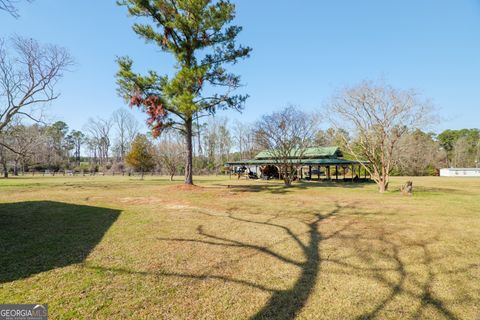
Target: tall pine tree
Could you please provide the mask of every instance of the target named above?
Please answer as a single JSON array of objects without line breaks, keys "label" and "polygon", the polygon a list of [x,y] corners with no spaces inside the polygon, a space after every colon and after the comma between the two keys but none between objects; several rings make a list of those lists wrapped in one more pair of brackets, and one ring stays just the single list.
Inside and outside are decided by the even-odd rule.
[{"label": "tall pine tree", "polygon": [[239,76],[224,69],[227,64],[235,64],[241,59],[249,56],[251,49],[237,44],[236,39],[242,28],[230,24],[235,16],[235,5],[226,0],[122,0],[117,3],[127,8],[130,15],[141,19],[142,23],[134,23],[133,31],[149,42],[157,44],[162,51],[173,55],[176,60],[174,77],[162,76],[151,70],[145,76],[132,71],[133,61],[127,57],[118,58],[120,69],[116,75],[120,93],[131,105],[142,108],[148,115],[148,124],[152,127],[153,135],[158,136],[165,128],[175,128],[184,134],[186,145],[185,184],[193,184],[192,171],[192,123],[198,117],[214,113],[220,109],[242,109],[247,96],[232,93],[241,86]]}]

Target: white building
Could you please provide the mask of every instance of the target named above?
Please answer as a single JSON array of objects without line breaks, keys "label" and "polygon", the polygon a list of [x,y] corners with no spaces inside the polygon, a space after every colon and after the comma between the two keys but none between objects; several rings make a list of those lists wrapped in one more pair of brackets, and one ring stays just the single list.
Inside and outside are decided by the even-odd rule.
[{"label": "white building", "polygon": [[440,176],[449,177],[480,177],[480,168],[442,168],[444,169],[440,169]]}]

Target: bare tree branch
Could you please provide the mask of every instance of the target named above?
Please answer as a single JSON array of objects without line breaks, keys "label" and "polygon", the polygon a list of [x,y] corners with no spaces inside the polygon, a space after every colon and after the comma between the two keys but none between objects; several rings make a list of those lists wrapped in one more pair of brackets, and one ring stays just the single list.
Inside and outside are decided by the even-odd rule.
[{"label": "bare tree branch", "polygon": [[[20,1],[18,0],[0,0],[0,10],[1,10],[5,11],[11,15],[15,18],[18,18],[19,16],[17,5]],[[33,2],[33,0],[25,0],[28,2]]]},{"label": "bare tree branch", "polygon": [[129,147],[139,132],[139,124],[133,116],[126,109],[120,109],[113,113],[112,120],[116,130],[117,135],[117,139],[116,143],[115,148],[119,156],[120,160],[124,160],[129,148]]},{"label": "bare tree branch", "polygon": [[15,37],[11,41],[14,54],[10,54],[5,41],[0,38],[0,133],[11,122],[14,117],[20,115],[28,117],[33,121],[39,120],[32,113],[32,107],[43,105],[52,101],[59,97],[59,93],[55,89],[57,83],[62,77],[67,68],[73,64],[73,61],[66,49],[51,45],[41,45],[33,39],[28,39],[19,37]]},{"label": "bare tree branch", "polygon": [[156,147],[155,152],[155,156],[158,166],[170,176],[170,180],[172,181],[175,174],[176,174],[182,169],[186,154],[182,137],[177,134],[172,133],[163,135],[162,139]]},{"label": "bare tree branch", "polygon": [[110,132],[113,126],[113,119],[99,119],[97,120],[90,118],[88,123],[84,129],[87,133],[89,142],[91,148],[94,153],[94,159],[99,158],[100,164],[107,163],[109,160],[111,141]]}]

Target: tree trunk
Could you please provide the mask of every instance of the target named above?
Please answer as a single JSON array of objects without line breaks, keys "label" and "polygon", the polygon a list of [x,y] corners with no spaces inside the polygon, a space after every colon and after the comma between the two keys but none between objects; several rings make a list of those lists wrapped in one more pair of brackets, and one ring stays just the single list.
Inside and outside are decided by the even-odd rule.
[{"label": "tree trunk", "polygon": [[170,181],[174,181],[173,180],[175,173],[171,173],[170,177]]},{"label": "tree trunk", "polygon": [[379,192],[382,193],[386,192],[388,189],[388,184],[389,184],[387,180],[384,178],[380,178],[380,181],[378,183],[379,188]]},{"label": "tree trunk", "polygon": [[144,173],[142,169],[141,174],[141,180],[145,179],[144,178]]},{"label": "tree trunk", "polygon": [[379,191],[380,193],[384,193],[385,191],[385,185],[383,181],[381,181],[378,186],[379,186]]},{"label": "tree trunk", "polygon": [[292,183],[292,179],[290,175],[291,175],[291,169],[289,172],[288,164],[285,164],[283,167],[283,179],[285,186],[290,187]]},{"label": "tree trunk", "polygon": [[15,161],[13,174],[15,175],[13,176],[18,176],[18,163],[19,162]]},{"label": "tree trunk", "polygon": [[185,134],[186,142],[186,148],[187,150],[185,172],[185,179],[184,183],[188,185],[193,185],[193,175],[192,171],[193,167],[193,157],[192,136],[192,118],[188,118],[185,123],[186,135]]}]

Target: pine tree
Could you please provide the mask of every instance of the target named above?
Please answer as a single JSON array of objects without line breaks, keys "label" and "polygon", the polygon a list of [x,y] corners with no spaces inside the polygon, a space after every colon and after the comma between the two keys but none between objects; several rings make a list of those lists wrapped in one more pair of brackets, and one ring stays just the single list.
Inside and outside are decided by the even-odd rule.
[{"label": "pine tree", "polygon": [[252,49],[236,44],[236,39],[242,27],[230,25],[235,16],[235,5],[226,0],[122,0],[117,3],[127,8],[130,15],[149,22],[134,24],[133,31],[149,42],[155,43],[162,51],[173,55],[176,61],[174,77],[160,76],[156,71],[150,71],[145,75],[136,74],[132,69],[133,61],[127,57],[117,59],[120,69],[116,75],[120,94],[133,106],[141,107],[148,114],[148,122],[156,138],[166,127],[179,130],[186,138],[186,151],[185,184],[193,184],[192,171],[192,125],[194,120],[204,115],[213,114],[220,109],[242,109],[247,96],[231,93],[240,87],[240,77],[226,70],[225,65],[237,63],[240,59],[248,57]]}]

